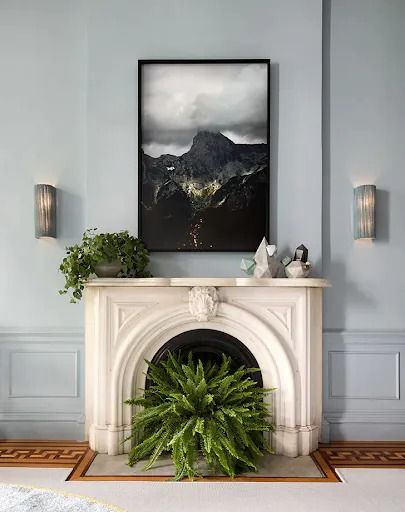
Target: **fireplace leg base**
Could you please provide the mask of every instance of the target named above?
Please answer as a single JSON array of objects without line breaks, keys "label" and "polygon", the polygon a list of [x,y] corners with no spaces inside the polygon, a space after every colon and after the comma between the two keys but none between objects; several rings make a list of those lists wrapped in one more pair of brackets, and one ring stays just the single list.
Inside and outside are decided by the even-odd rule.
[{"label": "fireplace leg base", "polygon": [[288,427],[278,426],[273,434],[271,439],[274,452],[279,455],[283,455],[291,457],[295,457],[303,455],[308,455],[318,448],[319,426],[305,426],[292,428]]},{"label": "fireplace leg base", "polygon": [[89,445],[92,450],[110,455],[118,455],[129,452],[131,448],[131,441],[123,441],[131,434],[131,427],[125,426],[120,427],[108,426],[101,426],[92,424],[89,428]]}]

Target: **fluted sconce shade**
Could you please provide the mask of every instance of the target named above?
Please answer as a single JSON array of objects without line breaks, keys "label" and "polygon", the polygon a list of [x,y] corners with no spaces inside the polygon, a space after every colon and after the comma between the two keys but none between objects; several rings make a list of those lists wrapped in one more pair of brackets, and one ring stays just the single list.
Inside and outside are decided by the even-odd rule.
[{"label": "fluted sconce shade", "polygon": [[375,210],[376,202],[376,185],[362,185],[354,189],[354,239],[376,239],[376,234]]},{"label": "fluted sconce shade", "polygon": [[56,188],[47,184],[37,184],[35,187],[35,238],[48,237],[56,238]]}]

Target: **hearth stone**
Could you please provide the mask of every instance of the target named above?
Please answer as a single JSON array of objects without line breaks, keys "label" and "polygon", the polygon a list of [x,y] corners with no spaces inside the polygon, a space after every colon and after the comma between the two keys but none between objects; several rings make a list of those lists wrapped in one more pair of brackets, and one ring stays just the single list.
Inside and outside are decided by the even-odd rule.
[{"label": "hearth stone", "polygon": [[[128,460],[127,455],[110,456],[105,454],[98,454],[86,472],[86,476],[138,476],[147,478],[157,476],[167,476],[169,480],[174,476],[175,472],[174,466],[169,456],[162,456],[150,470],[146,471],[142,469],[148,460],[141,461],[132,467],[128,466]],[[267,454],[258,460],[258,471],[242,473],[240,476],[251,477],[313,478],[323,478],[323,474],[310,456],[302,456],[295,458]],[[208,467],[202,458],[197,465],[200,472],[203,476],[223,476],[223,474],[214,472]]]},{"label": "hearth stone", "polygon": [[317,448],[321,422],[322,390],[322,288],[329,285],[323,279],[187,278],[119,279],[96,279],[89,282],[86,289],[86,430],[91,449],[112,455],[129,452],[130,442],[122,443],[131,431],[131,407],[124,404],[125,400],[138,394],[145,387],[146,359],[151,361],[168,341],[186,332],[204,329],[222,332],[241,342],[253,356],[259,365],[264,388],[277,388],[273,396],[272,414],[275,430],[270,439],[276,454],[294,457],[308,454]]}]

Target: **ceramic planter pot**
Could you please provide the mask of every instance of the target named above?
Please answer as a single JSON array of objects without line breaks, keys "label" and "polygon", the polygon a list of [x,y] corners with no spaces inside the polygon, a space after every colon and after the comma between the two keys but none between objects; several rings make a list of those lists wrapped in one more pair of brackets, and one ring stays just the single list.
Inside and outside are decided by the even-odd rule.
[{"label": "ceramic planter pot", "polygon": [[95,272],[98,277],[105,278],[109,278],[116,277],[122,269],[122,265],[119,260],[115,260],[111,262],[104,261],[99,263],[95,267]]}]

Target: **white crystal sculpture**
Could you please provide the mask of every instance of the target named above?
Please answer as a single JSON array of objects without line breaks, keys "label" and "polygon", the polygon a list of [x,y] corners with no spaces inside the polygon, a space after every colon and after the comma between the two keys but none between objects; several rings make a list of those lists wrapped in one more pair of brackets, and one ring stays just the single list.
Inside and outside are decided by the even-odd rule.
[{"label": "white crystal sculpture", "polygon": [[284,266],[278,261],[274,257],[278,248],[274,245],[269,245],[265,237],[264,237],[259,246],[255,254],[254,258],[256,265],[254,271],[254,277],[259,278],[270,278],[285,277]]},{"label": "white crystal sculpture", "polygon": [[275,245],[267,245],[266,248],[267,252],[270,257],[274,256],[277,251],[277,246]]},{"label": "white crystal sculpture", "polygon": [[288,278],[307,278],[310,272],[311,266],[309,262],[303,263],[301,261],[297,260],[298,261],[293,261],[286,266],[285,268],[285,272]]}]

